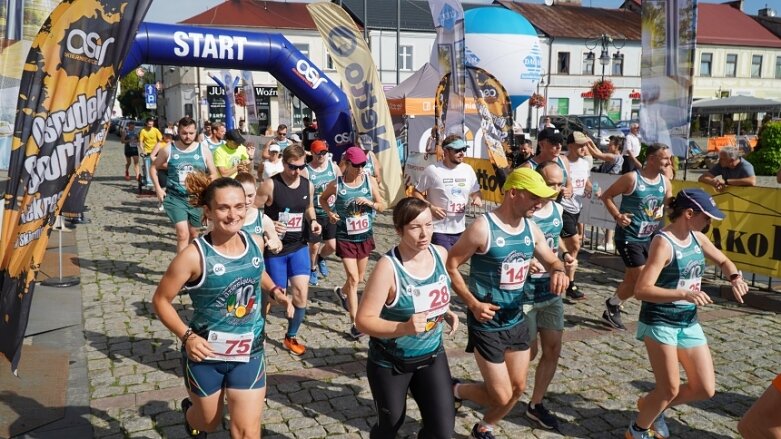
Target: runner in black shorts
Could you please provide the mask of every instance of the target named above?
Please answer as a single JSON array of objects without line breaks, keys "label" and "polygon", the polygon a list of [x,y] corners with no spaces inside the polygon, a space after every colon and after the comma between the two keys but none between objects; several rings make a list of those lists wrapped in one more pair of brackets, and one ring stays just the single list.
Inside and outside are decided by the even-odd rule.
[{"label": "runner in black shorts", "polygon": [[124,144],[124,154],[126,158],[125,171],[125,180],[130,180],[129,169],[132,160],[134,166],[136,178],[140,175],[139,158],[139,130],[136,129],[134,122],[128,122],[125,130],[121,138],[120,142]]},{"label": "runner in black shorts", "polygon": [[[330,158],[327,143],[323,140],[318,139],[311,142],[310,146],[312,159],[305,170],[304,176],[310,180],[314,187],[314,202],[316,218],[322,229],[321,234],[309,234],[309,251],[311,262],[311,271],[309,283],[312,287],[318,285],[318,279],[317,270],[325,278],[329,273],[325,258],[333,253],[336,248],[336,224],[329,221],[327,214],[320,205],[319,197],[328,185],[341,175],[340,169]],[[329,207],[333,208],[335,197],[329,197],[328,203]]]}]

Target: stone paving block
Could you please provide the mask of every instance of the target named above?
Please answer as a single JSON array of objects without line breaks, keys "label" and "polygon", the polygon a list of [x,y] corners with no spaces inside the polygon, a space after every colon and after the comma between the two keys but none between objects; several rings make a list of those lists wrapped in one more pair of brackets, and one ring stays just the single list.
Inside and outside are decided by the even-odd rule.
[{"label": "stone paving block", "polygon": [[151,418],[145,417],[136,417],[125,420],[122,424],[122,429],[129,433],[132,433],[146,430],[150,430],[155,426]]}]

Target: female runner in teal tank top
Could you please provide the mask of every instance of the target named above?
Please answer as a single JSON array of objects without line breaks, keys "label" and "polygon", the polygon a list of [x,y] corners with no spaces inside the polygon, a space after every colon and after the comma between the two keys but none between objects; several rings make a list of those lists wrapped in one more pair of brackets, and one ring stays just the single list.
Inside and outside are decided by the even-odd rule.
[{"label": "female runner in teal tank top", "polygon": [[445,267],[447,252],[444,248],[431,244],[433,221],[429,206],[425,201],[410,197],[399,201],[393,212],[394,227],[400,238],[399,244],[379,260],[367,283],[365,293],[357,311],[356,324],[359,330],[371,336],[367,366],[367,377],[372,391],[378,418],[370,434],[371,439],[395,438],[405,419],[407,391],[411,392],[421,411],[422,425],[417,438],[453,438],[455,411],[452,383],[443,340],[445,321],[450,326],[449,335],[454,334],[458,326],[458,318],[449,308],[451,293],[450,279]]},{"label": "female runner in teal tank top", "polygon": [[[190,244],[174,258],[160,282],[153,298],[153,306],[161,322],[181,340],[185,383],[190,397],[182,401],[186,432],[193,437],[205,437],[204,432],[215,430],[221,422],[225,396],[229,402],[231,437],[259,437],[266,390],[265,360],[263,343],[265,320],[260,311],[262,290],[268,293],[271,299],[286,307],[288,314],[292,314],[292,303],[273,282],[264,270],[262,238],[250,236],[241,230],[246,213],[245,193],[240,183],[230,178],[219,178],[212,183],[205,173],[192,173],[185,179],[188,190],[197,196],[194,205],[203,207],[204,214],[213,226],[211,232]],[[183,287],[188,288],[193,304],[193,316],[188,323],[182,321],[172,303]]]},{"label": "female runner in teal tank top", "polygon": [[[712,219],[720,220],[725,217],[709,195],[700,189],[684,189],[671,202],[670,224],[652,238],[647,262],[638,279],[635,294],[642,303],[636,338],[644,341],[656,381],[655,389],[638,399],[638,416],[630,425],[625,435],[626,439],[661,437],[670,437],[663,413],[668,407],[711,398],[715,391],[715,376],[711,354],[701,327],[697,321],[697,308],[712,303],[710,297],[700,289],[706,258],[716,264],[729,279],[735,299],[741,304],[748,288],[736,266],[716,247],[702,231],[706,231]],[[679,363],[683,366],[687,376],[686,384],[680,384]]]}]

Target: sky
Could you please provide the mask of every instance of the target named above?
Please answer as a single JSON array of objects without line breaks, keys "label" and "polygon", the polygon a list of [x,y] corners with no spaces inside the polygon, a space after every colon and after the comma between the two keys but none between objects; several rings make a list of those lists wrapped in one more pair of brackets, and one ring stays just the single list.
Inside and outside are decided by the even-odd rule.
[{"label": "sky", "polygon": [[[183,20],[203,12],[212,7],[223,2],[225,0],[187,0],[188,8],[182,8],[182,2],[167,0],[153,0],[152,4],[146,17],[145,21],[165,23],[175,23]],[[582,4],[585,6],[609,8],[618,8],[623,2],[623,0],[582,0]],[[745,0],[744,5],[744,11],[749,14],[755,15],[760,8],[764,8],[766,4],[770,4],[775,2],[775,0]],[[481,3],[490,4],[493,0],[470,0],[464,3]],[[723,3],[723,0],[700,0],[701,2],[710,3]],[[543,0],[526,0],[530,3],[543,3]],[[307,0],[289,0],[300,2],[310,2]],[[392,0],[369,0],[372,1],[394,1]],[[781,10],[777,9],[776,12],[781,15]]]}]

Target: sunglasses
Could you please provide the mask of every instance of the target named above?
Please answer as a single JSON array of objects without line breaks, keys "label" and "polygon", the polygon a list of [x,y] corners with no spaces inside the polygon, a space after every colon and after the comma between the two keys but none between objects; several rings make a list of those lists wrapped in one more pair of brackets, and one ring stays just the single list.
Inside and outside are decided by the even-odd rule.
[{"label": "sunglasses", "polygon": [[454,149],[456,148],[445,148],[455,153],[465,153],[467,149],[467,147],[463,147],[465,148]]},{"label": "sunglasses", "polygon": [[329,151],[325,150],[317,153],[315,153],[315,155],[320,156],[324,156],[328,154],[328,152]]},{"label": "sunglasses", "polygon": [[353,167],[358,168],[363,168],[366,164],[366,162],[361,162],[363,163],[356,163],[358,164],[350,163]]},{"label": "sunglasses", "polygon": [[303,170],[306,168],[306,164],[300,165],[296,165],[291,163],[287,163],[287,167],[291,170],[299,170],[297,171]]}]

